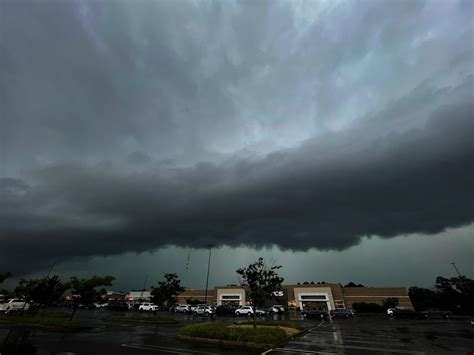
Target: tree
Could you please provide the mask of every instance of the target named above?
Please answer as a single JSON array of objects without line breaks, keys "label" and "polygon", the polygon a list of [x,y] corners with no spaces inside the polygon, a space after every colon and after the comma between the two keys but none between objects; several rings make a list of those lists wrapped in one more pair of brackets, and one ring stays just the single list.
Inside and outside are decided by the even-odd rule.
[{"label": "tree", "polygon": [[18,282],[20,283],[15,287],[14,292],[16,296],[22,298],[25,302],[21,313],[23,314],[23,312],[26,306],[26,304],[28,304],[34,299],[37,292],[38,280],[36,279],[22,279]]},{"label": "tree", "polygon": [[411,301],[416,311],[422,311],[431,308],[437,308],[437,303],[438,295],[434,290],[426,288],[414,287],[410,287],[408,293]]},{"label": "tree", "polygon": [[151,294],[153,298],[153,302],[158,305],[162,305],[164,304],[168,307],[174,306],[177,302],[177,296],[185,290],[180,284],[181,282],[176,273],[164,273],[164,281],[159,281],[158,286],[152,289]]},{"label": "tree", "polygon": [[385,310],[389,309],[390,308],[396,308],[399,304],[399,299],[395,297],[389,297],[391,298],[387,298],[382,301],[382,305]]},{"label": "tree", "polygon": [[63,284],[57,275],[40,279],[21,279],[18,285],[15,289],[15,295],[22,297],[25,301],[25,307],[27,303],[31,304],[31,309],[36,312],[43,308],[45,308],[52,303],[60,300],[65,291],[69,288],[69,284]]},{"label": "tree", "polygon": [[425,310],[431,308],[437,308],[451,311],[456,314],[474,315],[474,305],[472,301],[474,298],[474,280],[470,279],[465,276],[463,276],[448,278],[437,276],[434,290],[425,288],[413,287],[409,288],[409,296],[416,310]]},{"label": "tree", "polygon": [[106,276],[99,276],[95,275],[88,279],[83,278],[71,277],[70,283],[71,293],[73,297],[73,311],[71,315],[70,320],[72,320],[80,304],[86,306],[91,305],[95,302],[98,301],[103,294],[104,290],[105,289],[99,290],[96,289],[102,286],[106,286],[110,287],[115,279],[114,277],[108,275]]},{"label": "tree", "polygon": [[5,272],[7,273],[0,273],[0,284],[4,282],[2,281],[4,281],[11,276],[11,273],[9,272]]},{"label": "tree", "polygon": [[69,283],[63,283],[56,274],[55,276],[43,278],[39,280],[37,287],[38,292],[33,300],[36,304],[38,309],[45,308],[49,306],[52,303],[60,301],[65,291],[70,287]]},{"label": "tree", "polygon": [[465,276],[446,278],[439,276],[436,280],[435,286],[437,297],[438,308],[446,309],[459,314],[468,314],[470,315],[474,314],[474,307],[472,300],[474,297],[474,280],[470,279]]},{"label": "tree", "polygon": [[196,299],[192,299],[188,298],[187,300],[186,298],[186,303],[189,305],[196,306],[194,305],[198,305],[202,302],[200,300]]},{"label": "tree", "polygon": [[246,268],[241,268],[236,271],[241,278],[240,283],[243,286],[248,288],[249,292],[249,297],[250,303],[253,309],[253,324],[256,329],[256,308],[264,306],[266,300],[272,297],[275,292],[281,289],[281,284],[284,279],[278,275],[277,270],[283,266],[272,265],[274,266],[267,266],[261,256],[258,260],[250,264]]},{"label": "tree", "polygon": [[364,285],[360,284],[355,284],[355,283],[351,281],[352,282],[350,282],[343,287],[365,287]]}]

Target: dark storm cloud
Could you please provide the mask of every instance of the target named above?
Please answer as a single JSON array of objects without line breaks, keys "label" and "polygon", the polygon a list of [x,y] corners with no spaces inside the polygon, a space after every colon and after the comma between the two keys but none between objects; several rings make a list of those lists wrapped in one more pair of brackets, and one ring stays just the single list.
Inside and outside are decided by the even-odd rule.
[{"label": "dark storm cloud", "polygon": [[0,270],[15,264],[19,272],[43,267],[48,261],[73,257],[148,250],[170,244],[201,247],[207,244],[260,246],[275,244],[287,249],[343,249],[355,244],[365,235],[388,237],[409,233],[432,233],[473,222],[474,181],[473,108],[473,24],[464,3],[412,1],[320,2],[241,1],[237,2],[114,1],[5,1],[0,4],[2,12],[0,47],[1,121],[0,241],[9,247],[0,249]]},{"label": "dark storm cloud", "polygon": [[[220,164],[199,164],[190,168],[165,168],[151,164],[145,171],[123,171],[112,163],[103,165],[67,164],[52,166],[37,172],[31,185],[10,178],[2,183],[8,202],[2,210],[1,233],[9,239],[9,249],[2,249],[2,264],[9,265],[21,254],[39,264],[53,258],[118,253],[132,250],[141,251],[169,244],[202,247],[209,243],[259,246],[276,244],[284,248],[303,249],[314,247],[321,249],[343,249],[357,243],[362,236],[378,235],[384,237],[413,233],[436,233],[448,228],[474,222],[474,186],[473,103],[464,100],[473,87],[472,77],[460,87],[431,92],[429,99],[447,103],[430,111],[423,127],[384,135],[369,142],[363,139],[364,125],[384,127],[396,118],[390,112],[404,111],[406,107],[396,108],[397,104],[347,131],[345,136],[326,137],[328,142],[308,141],[299,148],[272,153],[263,159],[238,160]],[[398,104],[406,105],[410,98],[403,98]]]}]

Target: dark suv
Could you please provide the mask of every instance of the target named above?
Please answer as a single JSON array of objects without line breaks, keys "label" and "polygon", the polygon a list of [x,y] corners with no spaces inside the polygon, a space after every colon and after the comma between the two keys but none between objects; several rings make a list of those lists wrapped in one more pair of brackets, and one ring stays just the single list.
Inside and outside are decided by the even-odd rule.
[{"label": "dark suv", "polygon": [[235,316],[235,312],[238,308],[239,307],[228,305],[220,305],[216,307],[216,315],[221,316]]},{"label": "dark suv", "polygon": [[404,309],[395,309],[392,316],[395,318],[402,319],[424,319],[424,317],[421,313],[413,311],[414,310]]},{"label": "dark suv", "polygon": [[442,318],[449,319],[452,315],[452,313],[453,312],[440,310],[436,308],[432,308],[422,312],[421,313],[424,317],[425,318]]},{"label": "dark suv", "polygon": [[329,311],[332,318],[344,318],[346,319],[352,317],[352,313],[346,309],[337,309]]},{"label": "dark suv", "polygon": [[301,312],[304,318],[307,319],[312,319],[329,320],[330,316],[329,317],[329,312],[325,310],[321,310],[313,309],[307,310],[303,309]]}]

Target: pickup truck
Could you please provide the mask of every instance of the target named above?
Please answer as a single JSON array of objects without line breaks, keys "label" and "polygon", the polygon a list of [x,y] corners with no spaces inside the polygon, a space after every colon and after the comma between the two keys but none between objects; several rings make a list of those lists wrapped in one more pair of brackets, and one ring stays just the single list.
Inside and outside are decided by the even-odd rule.
[{"label": "pickup truck", "polygon": [[452,312],[448,311],[443,311],[436,308],[432,308],[422,312],[420,313],[422,314],[424,318],[443,318],[448,319],[452,316]]},{"label": "pickup truck", "polygon": [[11,299],[7,302],[2,304],[0,304],[0,312],[8,313],[17,311],[28,310],[30,305],[23,300],[21,299]]}]

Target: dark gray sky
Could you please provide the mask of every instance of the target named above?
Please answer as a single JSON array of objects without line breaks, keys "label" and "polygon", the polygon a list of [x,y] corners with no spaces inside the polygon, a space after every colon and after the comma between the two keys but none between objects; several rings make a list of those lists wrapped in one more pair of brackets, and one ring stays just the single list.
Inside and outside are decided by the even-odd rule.
[{"label": "dark gray sky", "polygon": [[[233,283],[236,268],[261,254],[284,265],[286,280],[358,281],[373,284],[430,284],[439,273],[450,273],[449,261],[457,261],[468,275],[474,273],[474,46],[473,1],[76,1],[4,1],[0,3],[0,144],[0,244],[0,267],[18,275],[42,273],[54,259],[61,275],[108,272],[117,276],[117,287],[136,287],[136,275],[149,273],[155,280],[164,272],[178,270],[189,286],[201,287],[206,244],[217,244],[214,283]],[[190,248],[195,262],[186,274],[183,268]]]}]

